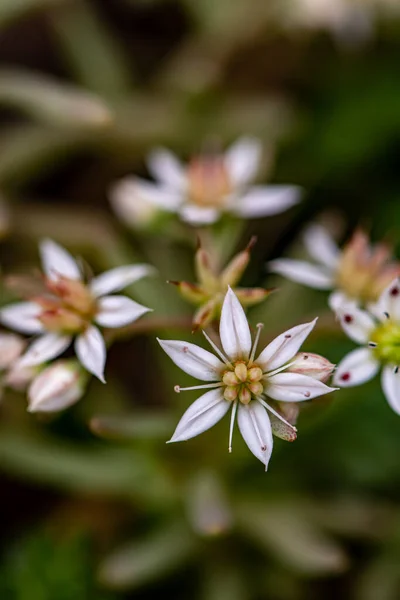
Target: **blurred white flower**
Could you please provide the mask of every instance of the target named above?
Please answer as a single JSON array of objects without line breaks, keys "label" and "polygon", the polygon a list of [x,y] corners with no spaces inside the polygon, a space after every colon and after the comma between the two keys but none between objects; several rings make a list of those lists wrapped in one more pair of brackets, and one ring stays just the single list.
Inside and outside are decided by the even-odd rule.
[{"label": "blurred white flower", "polygon": [[33,380],[28,390],[28,412],[56,412],[64,409],[70,406],[79,400],[82,396],[85,390],[85,386],[87,379],[87,375],[76,360],[59,360],[39,373]]},{"label": "blurred white flower", "polygon": [[259,139],[242,137],[223,154],[206,154],[196,157],[185,167],[171,151],[162,148],[154,150],[148,158],[148,167],[156,182],[155,183],[135,177],[127,177],[115,185],[111,191],[111,202],[119,216],[131,225],[153,217],[155,210],[178,213],[183,220],[193,225],[207,225],[215,222],[226,212],[245,218],[255,218],[279,214],[300,201],[300,188],[290,185],[252,185],[261,165],[262,149]]},{"label": "blurred white flower", "polygon": [[359,385],[373,378],[382,367],[381,383],[383,391],[390,406],[396,413],[400,415],[400,375],[399,371],[400,361],[400,280],[397,278],[384,290],[376,304],[370,308],[373,313],[358,309],[353,303],[343,303],[336,311],[342,327],[346,334],[354,341],[364,347],[350,352],[339,364],[334,375],[334,384],[343,387],[347,387]]},{"label": "blurred white flower", "polygon": [[284,276],[293,281],[304,284],[310,287],[323,290],[336,290],[330,295],[329,304],[334,310],[345,301],[353,300],[358,303],[366,303],[375,302],[385,288],[400,272],[400,263],[391,260],[392,252],[387,245],[382,243],[371,246],[365,233],[360,230],[356,231],[341,251],[325,228],[317,224],[313,224],[305,230],[303,237],[304,243],[308,252],[316,263],[311,263],[306,261],[286,258],[280,258],[272,261],[267,265],[270,271]]},{"label": "blurred white flower", "polygon": [[106,357],[106,346],[102,335],[97,326],[112,328],[124,326],[134,321],[151,309],[143,306],[123,295],[109,295],[115,292],[151,273],[152,267],[145,265],[130,265],[118,267],[94,278],[86,285],[83,280],[79,265],[66,250],[51,240],[46,239],[39,244],[47,292],[42,295],[34,297],[32,301],[13,304],[0,310],[0,320],[4,325],[22,333],[39,335],[18,362],[18,368],[34,367],[53,359],[63,353],[75,337],[75,351],[79,360],[88,371],[104,382],[104,369]]},{"label": "blurred white flower", "polygon": [[158,340],[164,350],[178,367],[196,378],[210,383],[186,388],[176,387],[176,391],[210,389],[193,403],[182,417],[170,441],[174,442],[187,440],[211,428],[231,409],[229,448],[231,452],[233,430],[236,414],[241,434],[250,450],[267,468],[273,447],[270,413],[292,432],[292,441],[296,436],[296,429],[289,423],[266,401],[267,397],[280,402],[302,402],[330,392],[334,389],[309,376],[288,371],[292,360],[315,325],[316,320],[292,328],[276,338],[255,358],[256,351],[261,329],[260,325],[253,345],[250,330],[243,308],[230,288],[225,297],[221,312],[220,335],[223,352],[204,334],[218,356],[190,343],[179,341]]}]

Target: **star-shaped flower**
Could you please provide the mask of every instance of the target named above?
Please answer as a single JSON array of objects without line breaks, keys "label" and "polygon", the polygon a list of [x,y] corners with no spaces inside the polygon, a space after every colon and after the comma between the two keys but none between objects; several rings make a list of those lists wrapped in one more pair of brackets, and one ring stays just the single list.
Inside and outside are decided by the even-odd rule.
[{"label": "star-shaped flower", "polygon": [[148,169],[157,182],[153,183],[136,177],[127,177],[112,188],[111,201],[116,211],[123,220],[131,221],[134,227],[136,220],[153,218],[157,211],[166,211],[179,214],[182,220],[194,225],[207,225],[215,222],[226,212],[245,218],[257,218],[281,213],[298,202],[300,198],[300,189],[292,185],[252,185],[261,165],[262,146],[259,140],[243,136],[223,154],[204,154],[195,158],[185,167],[173,153],[164,148],[153,150],[148,159]]},{"label": "star-shaped flower", "polygon": [[229,447],[231,452],[233,431],[236,415],[242,436],[251,451],[267,468],[272,450],[272,429],[269,413],[293,433],[292,440],[296,438],[296,430],[267,401],[267,397],[282,403],[290,403],[306,401],[334,390],[315,378],[288,370],[301,345],[314,327],[316,320],[292,328],[276,338],[256,357],[256,351],[261,329],[260,325],[253,345],[250,330],[243,308],[233,291],[229,288],[223,304],[220,325],[221,351],[204,332],[216,355],[188,342],[158,340],[164,350],[183,371],[208,383],[187,388],[176,387],[176,391],[204,389],[211,388],[193,403],[183,415],[170,442],[187,440],[209,429],[231,409]]},{"label": "star-shaped flower", "polygon": [[252,306],[264,300],[274,290],[261,288],[242,288],[236,287],[249,263],[251,250],[256,240],[254,236],[244,251],[235,255],[225,268],[218,274],[212,267],[212,261],[208,252],[200,244],[197,250],[195,260],[195,267],[197,279],[197,283],[192,283],[185,281],[171,281],[178,289],[181,295],[189,302],[199,306],[193,318],[193,324],[194,330],[207,327],[212,320],[219,318],[223,301],[228,288],[231,287],[243,306]]},{"label": "star-shaped flower", "polygon": [[334,375],[334,384],[343,387],[347,387],[359,385],[373,378],[382,367],[381,382],[383,391],[390,406],[396,413],[400,415],[400,375],[399,371],[400,361],[400,280],[397,278],[384,290],[376,304],[371,307],[372,313],[359,309],[351,303],[341,305],[337,311],[337,315],[343,329],[348,336],[363,347],[352,351],[340,362]]},{"label": "star-shaped flower", "polygon": [[38,335],[18,362],[18,368],[32,367],[51,360],[62,354],[75,338],[75,351],[80,362],[87,370],[104,382],[104,369],[106,358],[106,347],[102,334],[97,326],[109,328],[121,327],[136,320],[151,309],[143,306],[123,295],[111,295],[152,272],[152,267],[145,265],[130,265],[118,267],[93,278],[88,284],[84,282],[79,265],[67,251],[52,240],[46,239],[41,242],[40,248],[46,292],[27,301],[10,305],[0,310],[0,320],[4,325],[22,333]]},{"label": "star-shaped flower", "polygon": [[392,253],[388,245],[382,243],[371,246],[367,237],[361,230],[357,230],[341,251],[325,228],[314,223],[306,229],[303,236],[304,243],[309,254],[315,260],[315,264],[305,261],[286,258],[281,258],[271,261],[268,266],[270,271],[280,274],[293,281],[305,284],[310,287],[325,290],[334,290],[329,299],[330,306],[335,310],[341,303],[352,300],[359,304],[366,304],[376,301],[380,294],[385,288],[400,272],[400,263],[392,260]]}]

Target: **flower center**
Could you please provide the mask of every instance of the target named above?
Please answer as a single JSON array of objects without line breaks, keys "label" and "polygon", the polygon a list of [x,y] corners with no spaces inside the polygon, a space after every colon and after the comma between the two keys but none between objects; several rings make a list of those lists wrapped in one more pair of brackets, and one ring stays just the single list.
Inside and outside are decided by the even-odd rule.
[{"label": "flower center", "polygon": [[231,192],[231,185],[228,172],[224,163],[223,157],[215,156],[217,157],[202,157],[192,160],[188,167],[188,176],[189,188],[188,192],[190,201],[199,206],[206,207],[219,207],[223,205],[226,197]]},{"label": "flower center", "polygon": [[232,364],[233,368],[225,371],[222,378],[223,383],[225,386],[223,394],[225,399],[229,401],[234,401],[237,399],[243,404],[248,404],[254,396],[258,396],[262,394],[264,387],[262,382],[263,374],[262,369],[253,363],[248,364],[243,361],[238,361]]},{"label": "flower center", "polygon": [[382,362],[396,364],[396,365],[400,364],[400,324],[394,322],[389,319],[389,320],[377,327],[371,337],[371,342],[377,345],[372,349],[378,359]]},{"label": "flower center", "polygon": [[94,316],[96,312],[96,304],[89,290],[85,284],[79,281],[68,279],[64,277],[60,277],[56,280],[46,280],[46,285],[51,295],[45,295],[35,298],[34,301],[42,307],[42,311],[38,318],[49,331],[72,333],[77,333],[83,331]]}]

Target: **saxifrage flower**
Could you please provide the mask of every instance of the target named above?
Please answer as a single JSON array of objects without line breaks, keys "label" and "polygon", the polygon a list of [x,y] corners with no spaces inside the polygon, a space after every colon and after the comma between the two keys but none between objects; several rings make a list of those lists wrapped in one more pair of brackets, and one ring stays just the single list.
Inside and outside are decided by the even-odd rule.
[{"label": "saxifrage flower", "polygon": [[230,288],[223,303],[220,325],[221,351],[204,332],[216,355],[196,345],[181,341],[158,340],[164,350],[182,371],[208,383],[187,388],[176,387],[176,391],[204,389],[210,389],[194,402],[183,415],[170,441],[174,442],[187,440],[209,429],[231,409],[229,447],[231,452],[233,431],[236,415],[241,435],[251,451],[267,468],[273,447],[270,414],[292,432],[292,441],[296,436],[296,429],[276,410],[267,401],[267,397],[279,402],[288,403],[306,401],[334,390],[314,377],[288,370],[300,347],[315,325],[316,320],[290,329],[276,338],[256,357],[256,351],[261,329],[260,324],[253,344],[247,319],[241,304]]},{"label": "saxifrage flower", "polygon": [[35,366],[49,361],[62,354],[75,338],[74,348],[77,356],[84,368],[104,382],[104,369],[106,358],[106,348],[104,339],[98,327],[114,328],[127,325],[152,309],[143,306],[123,295],[111,295],[152,272],[153,268],[147,265],[129,265],[118,267],[93,278],[89,283],[84,282],[79,265],[67,251],[52,240],[47,239],[40,242],[40,251],[44,273],[45,291],[28,301],[9,305],[0,310],[0,321],[6,326],[22,333],[40,336],[28,348],[26,352],[18,361],[18,369]]}]

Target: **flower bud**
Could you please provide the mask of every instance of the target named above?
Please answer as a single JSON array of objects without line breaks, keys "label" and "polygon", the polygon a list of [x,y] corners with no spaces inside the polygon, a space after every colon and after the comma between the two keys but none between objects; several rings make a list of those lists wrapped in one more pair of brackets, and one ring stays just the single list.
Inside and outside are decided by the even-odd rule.
[{"label": "flower bud", "polygon": [[84,392],[87,376],[76,360],[60,360],[45,369],[34,379],[29,388],[28,393],[29,406],[28,407],[28,412],[54,412],[62,410],[70,406],[79,400],[82,396]]},{"label": "flower bud", "polygon": [[3,382],[5,386],[18,391],[24,391],[40,370],[40,367],[37,366],[33,367],[19,367],[19,360],[11,366],[11,368],[4,374]]},{"label": "flower bud", "polygon": [[26,345],[24,340],[20,336],[13,334],[6,333],[2,333],[0,336],[0,370],[4,370],[10,368],[12,365],[19,357],[22,353]]},{"label": "flower bud", "polygon": [[328,380],[335,367],[332,363],[322,356],[312,353],[304,353],[302,352],[297,354],[289,367],[288,366],[287,372],[291,372],[309,376],[324,383]]}]

